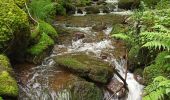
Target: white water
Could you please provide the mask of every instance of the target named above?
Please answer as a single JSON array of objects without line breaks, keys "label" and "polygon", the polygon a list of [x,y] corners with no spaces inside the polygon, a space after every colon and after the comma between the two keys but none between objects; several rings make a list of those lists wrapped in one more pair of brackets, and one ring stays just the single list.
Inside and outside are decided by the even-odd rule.
[{"label": "white water", "polygon": [[[96,57],[100,57],[102,51],[108,51],[112,50],[113,51],[115,47],[112,44],[112,40],[107,38],[99,41],[94,41],[86,43],[87,42],[83,42],[84,39],[81,39],[76,41],[72,41],[72,46],[58,45],[57,44],[58,48],[67,48],[67,51],[60,53],[59,53],[54,50],[52,55],[44,60],[44,62],[42,62],[42,65],[32,68],[31,71],[27,76],[32,78],[30,78],[26,83],[26,86],[22,85],[23,84],[20,85],[21,91],[19,98],[19,100],[70,100],[70,98],[71,96],[69,91],[65,90],[57,92],[57,93],[52,90],[49,89],[49,85],[48,81],[51,76],[55,75],[55,73],[59,73],[55,70],[54,69],[54,62],[51,58],[52,56],[61,55],[65,53],[70,53],[83,52],[87,54],[91,53],[92,51]],[[127,81],[129,92],[127,98],[124,100],[141,100],[141,95],[143,88],[143,86],[138,83],[134,78],[132,73],[128,73],[126,82]],[[125,69],[124,67],[126,63],[126,60],[122,59],[120,61],[116,60],[112,55],[111,53],[109,58],[105,60],[108,61],[110,63],[114,64],[119,71],[120,74],[123,78],[125,75]],[[81,31],[85,33],[85,39],[86,37],[86,36],[90,35],[95,37],[97,34],[97,32],[93,32],[91,27],[84,27],[86,28],[80,27],[64,27],[73,30],[77,30]],[[105,33],[106,37],[108,37],[110,32],[111,32],[112,28],[109,27],[105,30],[102,31]],[[107,100],[112,95],[107,91],[105,91],[105,98],[102,99]],[[116,95],[112,97],[111,100],[119,100],[117,95]],[[121,82],[121,81],[115,74],[113,79],[116,78]]]},{"label": "white water", "polygon": [[[83,39],[79,39],[81,40],[73,41],[72,40],[72,45],[65,48],[68,48],[67,52],[63,52],[66,53],[70,53],[81,52],[85,52],[86,54],[90,54],[88,53],[92,52],[94,53],[96,57],[98,57],[100,56],[102,51],[107,49],[108,50],[114,50],[115,47],[112,44],[112,40],[108,39],[105,39],[98,42],[86,43],[83,42]],[[141,96],[144,86],[139,84],[134,78],[133,73],[129,73],[128,71],[126,81],[128,85],[128,89],[129,89],[128,95],[125,100],[142,100]],[[125,68],[126,60],[122,59],[119,61],[117,60],[112,56],[111,57],[105,60],[106,61],[107,61],[114,64],[119,72],[119,74],[123,77],[125,77]],[[69,27],[69,29],[81,30],[81,31],[86,33],[89,34],[94,32],[90,32],[91,27],[85,28],[78,27],[80,28],[74,27]],[[110,31],[111,33],[112,28],[107,28],[107,29],[103,31],[106,35],[109,35]],[[106,91],[104,100],[106,100],[110,98],[111,94],[110,95],[108,91]],[[111,100],[119,100],[117,94],[110,99]],[[115,75],[113,76],[121,82],[123,82]],[[59,46],[62,47],[64,46]],[[62,52],[61,55],[63,54]],[[96,34],[95,32],[94,34]],[[113,54],[109,54],[111,55]]]},{"label": "white water", "polygon": [[20,91],[18,100],[70,100],[70,92],[66,90],[64,90],[57,92],[54,91],[49,88],[49,77],[52,77],[56,73],[60,72],[55,70],[54,69],[54,65],[55,63],[51,57],[46,57],[48,58],[45,58],[41,65],[30,69],[32,70],[24,77],[29,78],[26,83],[22,84],[19,84]]},{"label": "white water", "polygon": [[82,13],[78,13],[78,9],[76,7],[76,10],[74,16],[85,16],[86,15],[86,11],[84,10],[82,10]]},{"label": "white water", "polygon": [[106,0],[105,2],[107,3],[118,4],[118,0]]}]

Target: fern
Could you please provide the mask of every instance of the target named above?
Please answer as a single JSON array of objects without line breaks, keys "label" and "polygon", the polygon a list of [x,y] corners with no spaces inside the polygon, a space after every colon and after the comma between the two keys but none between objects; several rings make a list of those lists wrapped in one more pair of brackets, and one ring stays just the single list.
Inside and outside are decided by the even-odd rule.
[{"label": "fern", "polygon": [[32,0],[31,5],[30,3],[30,8],[32,13],[34,16],[35,17],[38,19],[46,20],[56,13],[56,9],[55,6],[56,4],[51,1],[53,0]]},{"label": "fern", "polygon": [[117,33],[119,34],[113,34],[112,37],[120,39],[128,42],[132,42],[131,39],[131,37],[127,35],[122,33]]},{"label": "fern", "polygon": [[159,49],[163,48],[164,50],[168,50],[169,52],[170,48],[170,34],[169,33],[155,32],[144,32],[140,34],[142,35],[140,36],[144,37],[146,42],[143,46],[144,47],[152,48],[157,49],[158,48]]},{"label": "fern", "polygon": [[159,77],[156,77],[152,83],[145,88],[144,93],[145,96],[144,96],[143,100],[167,100],[165,99],[170,97],[170,80],[167,79],[162,76],[157,76]]}]

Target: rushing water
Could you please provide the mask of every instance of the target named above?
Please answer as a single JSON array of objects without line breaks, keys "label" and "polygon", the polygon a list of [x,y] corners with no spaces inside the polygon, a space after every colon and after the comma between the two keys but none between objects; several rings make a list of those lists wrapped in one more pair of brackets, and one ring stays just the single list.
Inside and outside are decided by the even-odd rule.
[{"label": "rushing water", "polygon": [[[99,33],[100,32],[97,32],[93,31],[91,27],[64,27],[71,30],[80,31],[84,33],[85,33],[85,38],[77,40],[72,40],[72,45],[67,45],[67,46],[62,44],[60,45],[55,45],[55,47],[51,56],[47,57],[42,63],[42,65],[31,68],[27,72],[25,76],[28,79],[23,82],[20,78],[20,83],[19,88],[20,86],[20,91],[19,100],[70,100],[71,95],[69,91],[65,90],[57,92],[54,92],[50,87],[50,78],[55,76],[56,78],[55,74],[60,72],[54,65],[55,63],[52,58],[53,56],[60,55],[67,53],[70,53],[83,52],[87,54],[92,54],[96,56],[96,57],[100,57],[103,51],[108,52],[111,56],[104,60],[115,65],[117,70],[119,70],[119,74],[123,77],[125,76],[125,68],[126,60],[121,58],[121,60],[119,60],[113,56],[112,52],[113,53],[116,47],[113,44],[113,40],[109,38],[109,34],[113,28],[109,27],[102,31],[104,35],[103,39],[99,40],[96,40]],[[141,85],[134,79],[133,74],[128,72],[127,74],[127,78],[126,83],[127,81],[129,91],[128,94],[126,98],[123,99],[127,100],[141,100],[141,95],[143,88],[143,86]],[[111,96],[113,94],[111,94],[107,91],[105,91],[105,95],[104,100],[108,100]],[[117,94],[110,99],[111,100],[119,100]],[[92,38],[91,42],[85,42],[84,40],[88,38],[88,37],[92,37]],[[66,51],[61,52],[57,52],[58,49],[63,49],[61,48],[66,48]],[[121,82],[122,82],[115,74],[113,78],[114,79],[115,78]],[[57,51],[56,49],[57,46]],[[23,73],[18,73],[21,74]]]}]

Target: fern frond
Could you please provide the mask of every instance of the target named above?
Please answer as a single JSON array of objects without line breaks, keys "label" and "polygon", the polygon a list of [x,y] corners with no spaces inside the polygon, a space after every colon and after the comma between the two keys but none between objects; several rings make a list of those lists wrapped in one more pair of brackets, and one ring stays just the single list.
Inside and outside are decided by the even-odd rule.
[{"label": "fern frond", "polygon": [[132,38],[131,37],[127,35],[122,33],[117,33],[119,34],[113,34],[112,37],[117,38],[128,42],[132,42],[131,41]]},{"label": "fern frond", "polygon": [[160,77],[156,77],[152,83],[146,87],[144,91],[146,95],[144,96],[143,100],[164,100],[166,94],[167,97],[170,92],[170,80],[167,79],[162,76],[158,76]]},{"label": "fern frond", "polygon": [[170,47],[170,45],[168,45],[168,44],[161,41],[151,41],[146,43],[141,47],[146,47],[152,49],[150,48],[159,49],[160,51],[161,48],[166,49],[169,51]]}]

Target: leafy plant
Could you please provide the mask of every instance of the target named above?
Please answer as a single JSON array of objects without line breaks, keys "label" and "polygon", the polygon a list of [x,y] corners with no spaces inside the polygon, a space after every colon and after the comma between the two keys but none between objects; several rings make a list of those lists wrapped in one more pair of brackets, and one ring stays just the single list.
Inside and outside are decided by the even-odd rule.
[{"label": "leafy plant", "polygon": [[159,76],[155,78],[153,82],[144,89],[144,96],[143,100],[168,100],[168,97],[170,100],[170,80],[169,80],[162,76]]},{"label": "leafy plant", "polygon": [[56,6],[55,8],[56,3],[53,3],[52,0],[32,0],[31,5],[30,3],[30,8],[33,15],[33,16],[37,18],[37,19],[46,20],[50,18],[52,18],[50,17],[56,13]]}]

